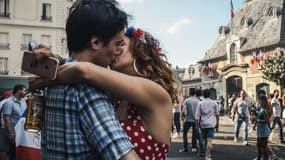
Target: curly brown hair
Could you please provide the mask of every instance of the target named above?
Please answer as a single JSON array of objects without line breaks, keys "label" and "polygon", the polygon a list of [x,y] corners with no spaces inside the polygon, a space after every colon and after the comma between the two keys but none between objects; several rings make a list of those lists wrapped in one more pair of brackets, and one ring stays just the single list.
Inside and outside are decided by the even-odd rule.
[{"label": "curly brown hair", "polygon": [[159,46],[159,42],[156,38],[155,40],[152,35],[146,32],[144,32],[146,43],[132,36],[128,38],[130,38],[130,48],[128,48],[132,51],[134,59],[136,60],[136,65],[138,72],[142,74],[144,77],[149,79],[159,84],[167,91],[171,98],[173,104],[178,102],[177,94],[178,92],[178,84],[174,73],[171,67],[171,65],[167,60],[167,59],[166,55],[160,52],[159,53],[150,45],[148,44],[156,44],[156,46]]}]

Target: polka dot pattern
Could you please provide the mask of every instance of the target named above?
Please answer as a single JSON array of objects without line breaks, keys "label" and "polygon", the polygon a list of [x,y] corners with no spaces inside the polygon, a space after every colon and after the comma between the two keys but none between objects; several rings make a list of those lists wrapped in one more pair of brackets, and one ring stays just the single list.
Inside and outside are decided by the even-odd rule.
[{"label": "polka dot pattern", "polygon": [[133,107],[129,107],[128,115],[127,120],[121,121],[121,125],[123,129],[124,128],[128,135],[131,141],[135,148],[134,149],[139,156],[144,160],[165,160],[168,152],[169,150],[169,146],[168,144],[164,144],[157,141],[145,130],[142,124],[141,118],[137,115],[137,113]]}]

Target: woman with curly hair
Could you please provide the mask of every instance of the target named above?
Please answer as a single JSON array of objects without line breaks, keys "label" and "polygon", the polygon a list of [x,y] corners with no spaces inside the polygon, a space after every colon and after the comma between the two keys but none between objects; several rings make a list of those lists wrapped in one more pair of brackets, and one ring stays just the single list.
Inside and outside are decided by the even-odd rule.
[{"label": "woman with curly hair", "polygon": [[61,83],[74,83],[82,81],[103,89],[108,92],[114,101],[114,106],[118,115],[121,125],[127,133],[132,143],[137,154],[143,159],[165,159],[169,149],[172,123],[172,106],[177,100],[177,95],[176,80],[172,70],[171,65],[167,62],[166,57],[161,51],[159,47],[159,42],[148,33],[138,29],[132,28],[128,28],[126,32],[126,36],[122,45],[122,50],[121,54],[117,54],[110,66],[112,70],[101,67],[88,62],[75,62],[62,65],[58,71],[57,80]]}]

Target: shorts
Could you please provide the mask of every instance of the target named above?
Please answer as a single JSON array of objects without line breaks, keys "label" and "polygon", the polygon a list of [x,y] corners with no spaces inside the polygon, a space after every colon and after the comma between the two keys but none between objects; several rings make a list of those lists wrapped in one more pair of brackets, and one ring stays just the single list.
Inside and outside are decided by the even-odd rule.
[{"label": "shorts", "polygon": [[266,123],[261,123],[257,122],[257,137],[269,137],[270,133],[270,129],[268,124]]},{"label": "shorts", "polygon": [[0,148],[0,152],[9,152],[9,144],[10,144],[9,142],[8,133],[6,128],[0,128],[0,145],[1,143]]},{"label": "shorts", "polygon": [[201,131],[204,138],[213,138],[214,136],[214,132],[215,132],[214,128],[201,128]]}]

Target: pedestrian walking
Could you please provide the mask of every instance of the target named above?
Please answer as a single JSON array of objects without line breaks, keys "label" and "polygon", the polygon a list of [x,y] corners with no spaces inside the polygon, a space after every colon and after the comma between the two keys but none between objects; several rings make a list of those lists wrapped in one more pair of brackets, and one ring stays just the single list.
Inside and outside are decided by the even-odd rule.
[{"label": "pedestrian walking", "polygon": [[196,124],[195,116],[197,109],[199,101],[195,94],[196,94],[196,92],[195,88],[190,88],[189,91],[190,98],[189,96],[184,102],[184,107],[182,113],[184,121],[183,128],[183,142],[184,148],[179,151],[182,152],[188,152],[188,137],[187,135],[190,128],[192,128],[192,152],[195,152],[197,149],[197,138],[199,142],[199,151],[198,155],[200,156],[204,156],[204,144],[198,127]]},{"label": "pedestrian walking", "polygon": [[244,123],[243,136],[243,145],[248,145],[248,130],[249,114],[250,104],[248,100],[246,98],[246,94],[245,90],[241,90],[240,92],[240,96],[235,102],[232,109],[232,119],[235,123],[234,134],[234,141],[237,142],[239,137],[239,133],[241,125]]},{"label": "pedestrian walking", "polygon": [[181,111],[184,97],[183,99],[183,97],[181,91],[179,91],[179,93],[177,97],[178,97],[178,101],[180,102],[174,104],[173,111],[173,125],[174,123],[173,127],[174,126],[172,130],[173,133],[173,131],[174,127],[176,131],[173,135],[174,139],[175,138],[180,136],[181,126]]},{"label": "pedestrian walking", "polygon": [[272,115],[272,111],[270,109],[269,105],[267,101],[267,97],[264,95],[260,96],[258,96],[257,111],[257,119],[256,123],[257,129],[257,145],[256,143],[257,149],[257,156],[256,160],[261,160],[262,157],[265,160],[267,160],[269,157],[268,153],[269,153],[268,143],[268,139],[270,132],[269,124],[271,115]]},{"label": "pedestrian walking", "polygon": [[279,131],[279,136],[280,142],[281,144],[285,144],[284,138],[283,127],[281,120],[281,110],[282,112],[281,104],[278,98],[279,96],[279,90],[274,90],[273,95],[274,93],[274,96],[272,100],[271,101],[271,105],[273,109],[274,118],[273,121],[271,128],[272,131],[274,129],[276,124],[278,125]]},{"label": "pedestrian walking", "polygon": [[211,160],[212,150],[213,146],[212,145],[212,141],[214,137],[215,128],[218,122],[219,116],[218,110],[218,106],[216,102],[210,99],[210,91],[207,89],[206,88],[203,92],[204,99],[198,103],[198,107],[196,112],[195,117],[196,120],[200,126],[204,141],[205,141],[206,149],[205,159],[207,160]]}]

